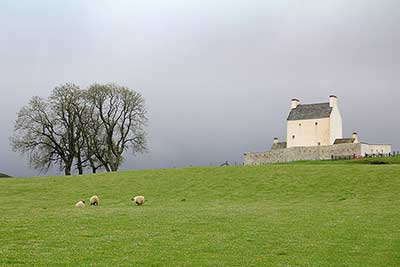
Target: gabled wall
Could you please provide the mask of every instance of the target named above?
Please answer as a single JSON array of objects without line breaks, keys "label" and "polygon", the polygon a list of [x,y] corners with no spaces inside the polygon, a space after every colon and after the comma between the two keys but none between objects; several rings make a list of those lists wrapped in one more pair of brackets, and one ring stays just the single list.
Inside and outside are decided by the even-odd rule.
[{"label": "gabled wall", "polygon": [[342,122],[342,118],[338,107],[336,102],[334,106],[333,105],[332,110],[330,118],[330,137],[329,144],[332,145],[333,145],[336,139],[340,139],[343,138]]}]

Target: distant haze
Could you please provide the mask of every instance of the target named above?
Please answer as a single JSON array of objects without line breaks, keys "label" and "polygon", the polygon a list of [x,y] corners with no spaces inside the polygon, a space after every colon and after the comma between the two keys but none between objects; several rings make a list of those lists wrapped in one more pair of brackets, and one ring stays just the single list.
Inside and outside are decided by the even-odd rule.
[{"label": "distant haze", "polygon": [[269,149],[275,136],[285,140],[286,122],[291,98],[296,97],[303,103],[326,102],[330,93],[337,95],[344,123],[344,136],[350,136],[353,131],[358,131],[361,141],[391,143],[394,149],[400,150],[400,48],[400,2],[380,0],[268,1],[199,0],[93,1],[72,0],[64,1],[27,1],[1,0],[0,8],[0,171],[14,176],[26,176],[39,175],[36,170],[29,169],[27,160],[11,150],[8,139],[12,134],[16,113],[33,95],[47,97],[55,86],[67,82],[75,83],[85,88],[92,83],[114,82],[142,93],[146,100],[149,120],[148,131],[149,153],[127,158],[123,169],[219,164],[225,161],[241,163],[245,151],[261,151]]}]

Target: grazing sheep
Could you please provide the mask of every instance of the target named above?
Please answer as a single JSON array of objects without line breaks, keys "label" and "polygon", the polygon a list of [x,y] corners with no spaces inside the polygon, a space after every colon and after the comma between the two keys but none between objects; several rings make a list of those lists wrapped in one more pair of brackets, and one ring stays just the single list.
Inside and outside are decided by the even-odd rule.
[{"label": "grazing sheep", "polygon": [[135,196],[137,197],[134,197],[130,200],[134,201],[137,205],[142,205],[144,202],[145,201],[144,196]]},{"label": "grazing sheep", "polygon": [[75,205],[75,207],[80,208],[86,207],[85,206],[85,201],[83,200],[78,201]]},{"label": "grazing sheep", "polygon": [[90,199],[90,205],[95,205],[95,206],[99,205],[99,197],[97,195],[93,195]]}]

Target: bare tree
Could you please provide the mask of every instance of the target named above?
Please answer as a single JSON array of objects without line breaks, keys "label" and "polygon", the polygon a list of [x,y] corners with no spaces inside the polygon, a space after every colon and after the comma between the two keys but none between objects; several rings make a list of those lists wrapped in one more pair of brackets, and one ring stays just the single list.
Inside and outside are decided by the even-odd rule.
[{"label": "bare tree", "polygon": [[52,95],[46,100],[36,97],[32,98],[29,104],[21,109],[18,114],[14,129],[14,134],[11,141],[14,150],[28,155],[31,167],[44,171],[57,164],[65,173],[65,175],[71,175],[71,171],[74,160],[76,156],[76,146],[79,136],[80,129],[75,127],[77,118],[74,103],[78,98],[79,87],[72,84],[65,84],[54,89]]},{"label": "bare tree", "polygon": [[97,135],[96,145],[90,147],[100,150],[95,152],[96,157],[103,165],[107,171],[117,171],[124,159],[122,154],[130,148],[133,154],[146,150],[146,143],[144,127],[147,120],[143,97],[139,93],[132,91],[127,88],[113,84],[108,84],[104,85],[94,84],[87,90],[87,98],[89,102],[93,107],[92,119],[94,115],[93,122],[99,126],[97,130],[102,134]]},{"label": "bare tree", "polygon": [[[18,112],[17,119],[14,128],[14,134],[11,140],[12,146],[14,150],[28,155],[30,166],[41,171],[47,171],[51,166],[58,165],[63,169],[66,161],[68,163],[69,157],[65,152],[62,137],[62,132],[59,132],[55,124],[56,124],[55,115],[48,102],[38,97],[34,97],[31,101]],[[68,174],[70,171],[66,168],[64,173]]]},{"label": "bare tree", "polygon": [[45,171],[57,164],[67,175],[71,175],[72,168],[75,164],[79,174],[83,174],[84,168],[90,168],[94,174],[99,168],[103,168],[107,171],[117,171],[123,161],[123,153],[130,148],[133,154],[144,151],[146,147],[144,126],[147,120],[143,97],[138,93],[131,91],[127,88],[112,84],[102,85],[94,84],[87,90],[82,90],[76,85],[68,83],[55,88],[49,98],[45,100],[35,96],[30,102],[19,111],[15,125],[14,134],[10,141],[14,150],[28,155],[31,167]]},{"label": "bare tree", "polygon": [[81,102],[80,106],[83,108],[77,108],[81,112],[77,112],[78,116],[78,126],[81,130],[81,135],[82,137],[79,143],[79,148],[77,152],[83,160],[82,161],[85,167],[91,167],[92,173],[96,173],[98,169],[104,167],[104,161],[103,156],[106,150],[105,147],[105,137],[104,128],[100,119],[98,112],[95,111],[95,107],[87,102],[86,91],[82,94]]},{"label": "bare tree", "polygon": [[66,175],[71,175],[71,169],[75,158],[77,161],[76,163],[79,175],[83,173],[82,157],[80,151],[82,141],[82,129],[78,124],[78,115],[82,112],[81,110],[85,107],[80,103],[81,95],[80,88],[76,85],[68,83],[67,84],[57,87],[53,90],[52,94],[49,98],[49,102],[55,115],[55,126],[61,133],[61,140],[63,145],[64,153],[69,156],[65,162]]}]

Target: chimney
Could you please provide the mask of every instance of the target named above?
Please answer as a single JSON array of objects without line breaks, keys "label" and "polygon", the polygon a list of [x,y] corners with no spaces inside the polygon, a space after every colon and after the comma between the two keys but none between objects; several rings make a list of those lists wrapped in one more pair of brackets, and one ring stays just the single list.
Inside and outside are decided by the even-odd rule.
[{"label": "chimney", "polygon": [[337,97],[334,95],[330,95],[329,98],[329,103],[330,107],[337,107]]},{"label": "chimney", "polygon": [[295,109],[300,103],[300,100],[296,99],[292,99],[291,102],[291,109]]},{"label": "chimney", "polygon": [[358,134],[355,132],[352,133],[352,138],[354,139],[354,143],[359,143]]},{"label": "chimney", "polygon": [[273,143],[276,144],[279,142],[279,139],[276,137],[275,136]]}]

